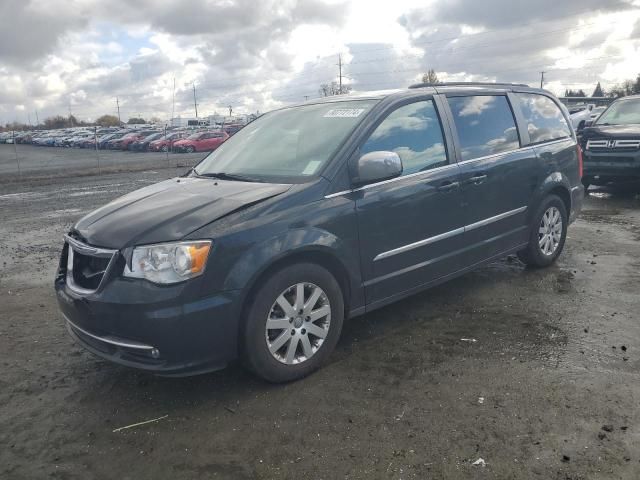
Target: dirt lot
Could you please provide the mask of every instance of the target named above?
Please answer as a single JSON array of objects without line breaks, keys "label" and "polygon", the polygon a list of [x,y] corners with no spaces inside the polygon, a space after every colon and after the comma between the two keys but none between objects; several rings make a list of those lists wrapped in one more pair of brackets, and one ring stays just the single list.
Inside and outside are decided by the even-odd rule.
[{"label": "dirt lot", "polygon": [[[42,181],[0,182],[0,479],[56,478],[60,479],[359,478],[640,479],[640,200],[633,192],[597,190],[590,193],[582,217],[572,226],[564,253],[555,267],[539,271],[528,270],[512,257],[407,300],[349,322],[329,366],[303,381],[279,386],[264,384],[235,365],[216,373],[184,379],[158,378],[107,363],[85,352],[70,340],[56,307],[52,285],[62,234],[84,213],[125,192],[176,174],[175,169]],[[160,417],[155,423],[115,432],[117,428]],[[472,464],[482,457],[487,466]]]}]

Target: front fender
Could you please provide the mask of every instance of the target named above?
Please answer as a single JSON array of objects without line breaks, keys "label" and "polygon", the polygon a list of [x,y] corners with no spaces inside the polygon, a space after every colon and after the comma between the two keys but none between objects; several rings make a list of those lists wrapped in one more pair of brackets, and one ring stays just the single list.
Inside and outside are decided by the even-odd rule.
[{"label": "front fender", "polygon": [[306,253],[319,253],[331,256],[340,263],[349,277],[350,284],[358,285],[359,273],[359,259],[356,251],[332,233],[315,227],[304,227],[290,230],[256,244],[241,256],[230,271],[224,282],[224,290],[231,290],[244,289],[271,266],[287,258]]}]

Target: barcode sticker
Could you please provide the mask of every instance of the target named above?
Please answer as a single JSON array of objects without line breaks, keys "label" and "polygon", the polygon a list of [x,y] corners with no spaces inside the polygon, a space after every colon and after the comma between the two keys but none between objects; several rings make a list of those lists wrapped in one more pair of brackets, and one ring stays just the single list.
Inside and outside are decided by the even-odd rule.
[{"label": "barcode sticker", "polygon": [[327,111],[324,115],[325,118],[355,118],[359,116],[365,109],[334,109]]}]

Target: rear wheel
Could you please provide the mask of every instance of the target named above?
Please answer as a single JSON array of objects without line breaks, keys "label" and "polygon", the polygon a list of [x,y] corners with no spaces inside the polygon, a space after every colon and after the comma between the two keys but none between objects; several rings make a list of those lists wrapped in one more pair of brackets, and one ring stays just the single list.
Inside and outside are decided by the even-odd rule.
[{"label": "rear wheel", "polygon": [[195,150],[194,146],[190,145],[187,147],[186,148],[186,152],[189,153],[193,153]]},{"label": "rear wheel", "polygon": [[518,252],[518,256],[526,265],[539,268],[551,265],[561,253],[565,242],[568,223],[568,215],[564,202],[557,195],[549,195],[541,204],[533,217],[530,230],[529,245],[523,250]]},{"label": "rear wheel", "polygon": [[284,382],[299,379],[318,369],[326,360],[335,347],[339,338],[344,318],[344,300],[339,284],[330,272],[316,264],[300,263],[283,268],[267,278],[259,288],[245,318],[243,341],[243,358],[247,366],[260,377],[271,382]]}]

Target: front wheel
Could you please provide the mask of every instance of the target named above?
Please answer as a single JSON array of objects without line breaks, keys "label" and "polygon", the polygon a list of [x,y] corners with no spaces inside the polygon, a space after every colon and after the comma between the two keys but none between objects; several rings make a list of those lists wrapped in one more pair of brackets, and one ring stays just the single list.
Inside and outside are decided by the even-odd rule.
[{"label": "front wheel", "polygon": [[518,253],[520,260],[528,266],[540,268],[549,266],[555,261],[562,251],[565,242],[568,223],[568,214],[564,202],[557,195],[548,195],[540,205],[532,219],[530,230],[529,242],[526,248]]},{"label": "front wheel", "polygon": [[344,316],[344,300],[339,284],[331,273],[319,265],[307,263],[300,263],[283,268],[264,280],[259,286],[244,321],[243,344],[243,359],[248,367],[261,378],[271,382],[285,382],[302,378],[319,368],[327,359],[335,347],[341,332]]},{"label": "front wheel", "polygon": [[186,150],[187,153],[193,153],[195,150],[194,146],[191,146],[191,145],[187,147]]}]

